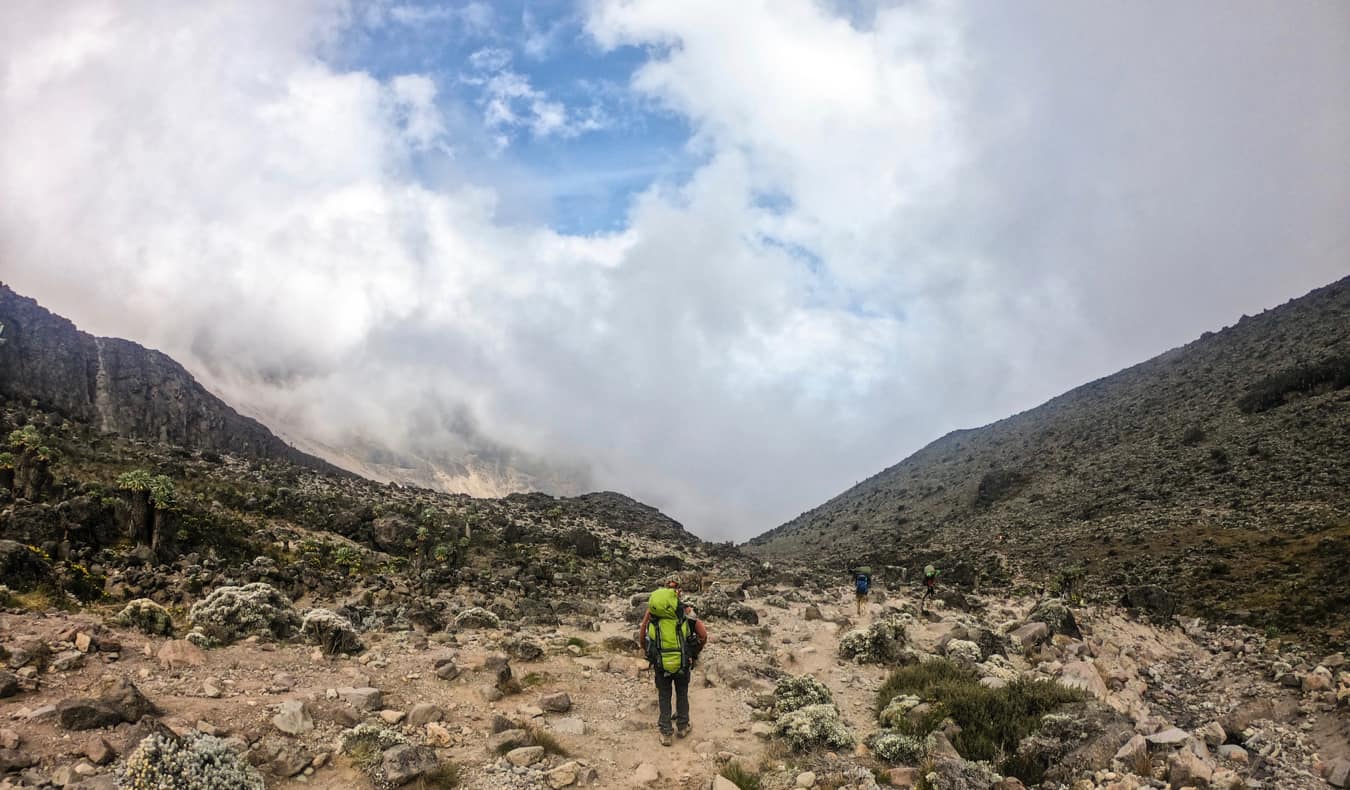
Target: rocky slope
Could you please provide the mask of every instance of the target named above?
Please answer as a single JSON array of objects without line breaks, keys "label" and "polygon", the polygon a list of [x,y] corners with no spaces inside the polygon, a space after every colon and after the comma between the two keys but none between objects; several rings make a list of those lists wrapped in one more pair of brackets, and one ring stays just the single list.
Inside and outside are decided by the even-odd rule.
[{"label": "rocky slope", "polygon": [[81,331],[68,320],[50,312],[0,283],[0,399],[24,402],[33,401],[51,411],[96,427],[102,431],[202,450],[237,453],[256,458],[282,458],[318,468],[332,467],[285,444],[260,423],[241,415],[204,389],[183,367],[169,357],[126,340],[95,337]]},{"label": "rocky slope", "polygon": [[1343,582],[1350,544],[1350,282],[1350,277],[1104,379],[1077,388],[1034,409],[981,428],[953,432],[835,498],[750,542],[749,551],[768,558],[813,558],[835,570],[861,561],[916,570],[932,560],[944,566],[948,578],[971,584],[1005,580],[1010,571],[1023,571],[1031,580],[1113,600],[1135,589],[1135,599],[1165,613],[1173,607],[1342,647],[1350,640],[1350,587]]}]

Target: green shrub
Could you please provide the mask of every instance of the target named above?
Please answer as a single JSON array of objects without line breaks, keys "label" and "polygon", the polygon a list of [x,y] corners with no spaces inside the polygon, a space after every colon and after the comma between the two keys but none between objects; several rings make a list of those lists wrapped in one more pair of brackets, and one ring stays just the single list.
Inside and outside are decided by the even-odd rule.
[{"label": "green shrub", "polygon": [[778,681],[774,691],[774,700],[773,714],[777,717],[810,705],[830,705],[834,703],[829,689],[809,675],[791,676],[782,678]]},{"label": "green shrub", "polygon": [[241,587],[229,586],[218,588],[205,598],[193,605],[189,613],[189,623],[202,632],[212,645],[226,645],[253,634],[270,635],[278,639],[289,637],[301,626],[301,620],[287,597],[270,585],[259,581]]},{"label": "green shrub", "polygon": [[761,786],[761,781],[759,776],[744,769],[738,762],[733,761],[726,764],[720,771],[720,775],[730,781],[740,790],[758,790]]},{"label": "green shrub", "polygon": [[1082,700],[1085,694],[1051,681],[1017,680],[1000,689],[993,689],[980,685],[977,674],[946,660],[939,660],[897,670],[886,680],[877,698],[878,713],[882,712],[896,695],[911,694],[933,703],[934,715],[928,719],[935,722],[950,716],[961,729],[952,739],[953,746],[966,759],[990,761],[1015,752],[1020,741],[1039,727],[1043,716],[1064,704]]},{"label": "green shrub", "polygon": [[840,718],[837,708],[832,704],[812,704],[779,716],[774,726],[774,735],[780,738],[795,752],[804,752],[823,747],[843,749],[854,746],[854,738]]},{"label": "green shrub", "polygon": [[172,616],[165,608],[152,600],[143,597],[129,602],[112,620],[116,624],[129,627],[134,627],[145,633],[153,635],[171,636],[174,632]]},{"label": "green shrub", "polygon": [[117,786],[125,790],[264,790],[264,781],[257,771],[244,761],[220,739],[210,736],[200,735],[179,739],[156,733],[143,739],[116,774]]},{"label": "green shrub", "polygon": [[1314,394],[1320,391],[1333,391],[1350,386],[1350,354],[1342,354],[1317,363],[1293,368],[1266,378],[1256,383],[1238,401],[1238,406],[1241,411],[1248,414],[1261,413],[1281,406],[1293,397]]}]

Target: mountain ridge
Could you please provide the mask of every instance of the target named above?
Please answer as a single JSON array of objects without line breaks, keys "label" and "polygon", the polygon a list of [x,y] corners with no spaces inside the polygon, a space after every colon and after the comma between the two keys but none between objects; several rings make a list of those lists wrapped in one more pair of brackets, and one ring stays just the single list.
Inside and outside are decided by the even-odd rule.
[{"label": "mountain ridge", "polygon": [[[1081,385],[1043,404],[981,427],[953,431],[818,506],[751,540],[745,548],[767,558],[821,557],[841,565],[862,561],[916,570],[932,560],[963,568],[958,576],[971,583],[1005,577],[1010,569],[1053,583],[1062,571],[1077,570],[1099,594],[1121,595],[1142,584],[1162,585],[1201,613],[1262,619],[1274,628],[1329,628],[1343,640],[1350,601],[1335,589],[1327,554],[1350,543],[1350,391],[1350,276],[1123,370]],[[1252,585],[1258,570],[1276,575],[1272,584]]]},{"label": "mountain ridge", "polygon": [[262,423],[239,412],[204,387],[194,376],[170,356],[125,339],[94,336],[79,329],[73,322],[42,307],[36,300],[19,294],[0,281],[0,393],[0,397],[34,401],[57,412],[96,425],[101,431],[201,450],[238,453],[253,458],[280,458],[327,472],[350,473],[284,442]]}]

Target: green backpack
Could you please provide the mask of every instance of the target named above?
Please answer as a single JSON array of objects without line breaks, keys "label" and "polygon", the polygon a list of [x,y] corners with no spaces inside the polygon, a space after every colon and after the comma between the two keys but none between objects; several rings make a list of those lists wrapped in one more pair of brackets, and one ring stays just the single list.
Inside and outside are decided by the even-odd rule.
[{"label": "green backpack", "polygon": [[685,617],[683,607],[679,605],[678,593],[675,589],[664,587],[653,591],[649,597],[648,611],[650,616],[647,631],[647,657],[651,664],[669,675],[679,674],[690,667],[690,644],[693,640],[691,623]]}]

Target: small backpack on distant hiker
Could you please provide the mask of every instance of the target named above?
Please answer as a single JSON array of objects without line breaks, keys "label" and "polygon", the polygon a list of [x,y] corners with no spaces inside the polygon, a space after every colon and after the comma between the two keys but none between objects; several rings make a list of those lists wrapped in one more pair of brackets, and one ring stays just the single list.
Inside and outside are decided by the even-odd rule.
[{"label": "small backpack on distant hiker", "polygon": [[858,574],[855,580],[855,592],[859,595],[867,595],[870,587],[870,577],[865,574]]},{"label": "small backpack on distant hiker", "polygon": [[649,597],[648,610],[650,614],[646,637],[647,658],[653,667],[669,675],[679,674],[690,669],[702,646],[699,640],[693,636],[693,625],[684,613],[684,606],[679,602],[677,589],[664,587],[653,591]]}]

